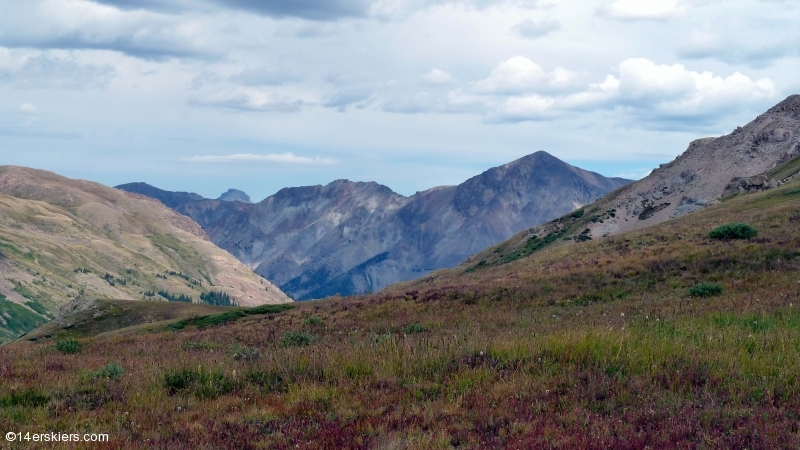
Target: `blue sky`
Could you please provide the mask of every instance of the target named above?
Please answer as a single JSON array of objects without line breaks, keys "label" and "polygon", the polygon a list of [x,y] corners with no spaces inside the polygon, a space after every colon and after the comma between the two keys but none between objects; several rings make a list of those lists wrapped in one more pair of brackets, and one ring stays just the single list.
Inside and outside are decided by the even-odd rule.
[{"label": "blue sky", "polygon": [[0,164],[25,165],[112,185],[141,180],[166,189],[194,191],[211,198],[234,186],[258,201],[283,187],[326,183],[339,178],[380,182],[406,195],[438,185],[458,183],[489,168],[542,149],[575,165],[610,176],[640,177],[681,153],[692,139],[728,133],[792,93],[800,93],[800,5],[789,0],[599,0],[575,2],[536,0],[110,0],[0,0]]}]

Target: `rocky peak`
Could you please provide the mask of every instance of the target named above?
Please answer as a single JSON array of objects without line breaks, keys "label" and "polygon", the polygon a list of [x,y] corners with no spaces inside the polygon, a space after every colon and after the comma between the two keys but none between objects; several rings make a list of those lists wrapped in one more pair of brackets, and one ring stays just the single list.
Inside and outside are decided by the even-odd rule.
[{"label": "rocky peak", "polygon": [[218,198],[218,200],[225,201],[237,201],[245,203],[252,203],[250,197],[243,191],[231,188],[229,189]]}]

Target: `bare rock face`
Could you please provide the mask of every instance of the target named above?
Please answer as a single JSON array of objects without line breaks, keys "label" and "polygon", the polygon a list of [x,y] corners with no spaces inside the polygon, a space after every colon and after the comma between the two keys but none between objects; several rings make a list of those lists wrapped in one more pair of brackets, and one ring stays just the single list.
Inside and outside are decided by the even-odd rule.
[{"label": "bare rock face", "polygon": [[[491,169],[457,186],[440,186],[405,197],[380,184],[337,180],[327,185],[286,188],[256,204],[189,199],[179,204],[164,202],[198,222],[216,244],[228,251],[296,299],[318,298],[336,294],[349,295],[375,291],[395,282],[416,278],[437,269],[455,266],[472,254],[506,239],[519,231],[569,212],[627,184],[629,180],[609,178],[571,166],[544,152],[538,152],[505,165]],[[118,187],[172,201],[176,196],[149,186],[123,185]]]},{"label": "bare rock face", "polygon": [[707,138],[693,141],[684,153],[671,162],[662,165],[645,178],[622,189],[604,198],[597,203],[598,208],[617,211],[616,216],[600,225],[596,224],[591,225],[591,236],[596,237],[638,229],[689,213],[719,202],[722,196],[734,193],[747,193],[768,189],[785,180],[772,180],[762,174],[800,155],[800,95],[792,95],[745,126],[736,128],[731,134],[717,138]]}]

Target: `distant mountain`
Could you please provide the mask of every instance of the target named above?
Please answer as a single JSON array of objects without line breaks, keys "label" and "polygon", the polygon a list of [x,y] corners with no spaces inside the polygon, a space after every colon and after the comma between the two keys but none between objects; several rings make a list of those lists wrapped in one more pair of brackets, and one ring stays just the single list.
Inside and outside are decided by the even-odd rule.
[{"label": "distant mountain", "polygon": [[224,201],[237,201],[247,203],[252,203],[250,197],[244,192],[240,190],[234,189],[230,189],[223,194],[217,199]]},{"label": "distant mountain", "polygon": [[[433,270],[457,265],[470,255],[510,237],[515,233],[578,208],[631,181],[619,178],[609,178],[571,166],[545,152],[537,152],[505,165],[491,169],[457,186],[440,186],[406,197],[381,184],[338,180],[326,185],[286,188],[256,204],[189,199],[172,207],[200,224],[213,241],[296,299],[317,298],[336,294],[349,295],[375,291],[395,282],[419,277]],[[130,183],[119,188],[172,201],[172,196],[151,186]]]},{"label": "distant mountain", "polygon": [[204,200],[206,199],[199,194],[186,192],[176,192],[163,190],[142,182],[135,182],[115,187],[129,192],[133,192],[141,194],[151,198],[157,199],[167,206],[173,209],[188,202]]},{"label": "distant mountain", "polygon": [[[13,338],[58,314],[61,306],[78,297],[125,300],[145,298],[159,300],[182,295],[199,302],[200,295],[213,291],[225,293],[242,305],[286,302],[290,300],[276,287],[256,274],[228,253],[212,244],[203,230],[192,220],[143,195],[128,193],[91,182],[66,178],[50,172],[13,166],[0,166],[0,314],[0,343]],[[191,194],[183,197],[193,202]]]}]

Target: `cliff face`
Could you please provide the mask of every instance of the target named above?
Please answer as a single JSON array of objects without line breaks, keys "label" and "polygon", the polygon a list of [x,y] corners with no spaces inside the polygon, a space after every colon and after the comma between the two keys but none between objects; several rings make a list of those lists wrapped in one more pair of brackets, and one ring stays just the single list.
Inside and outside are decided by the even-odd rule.
[{"label": "cliff face", "polygon": [[[375,291],[391,283],[419,277],[435,269],[455,266],[470,255],[510,237],[517,232],[571,211],[627,184],[629,180],[609,178],[571,166],[544,152],[538,152],[505,165],[491,169],[457,186],[435,187],[407,198],[380,184],[338,180],[325,186],[286,188],[256,204],[189,199],[171,207],[200,223],[212,240],[296,299],[317,298],[335,294],[348,295]],[[120,188],[148,194],[131,183]],[[160,194],[150,186],[146,192],[156,193],[171,201],[170,193]]]}]

